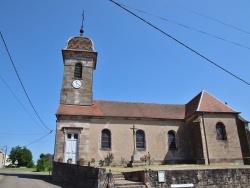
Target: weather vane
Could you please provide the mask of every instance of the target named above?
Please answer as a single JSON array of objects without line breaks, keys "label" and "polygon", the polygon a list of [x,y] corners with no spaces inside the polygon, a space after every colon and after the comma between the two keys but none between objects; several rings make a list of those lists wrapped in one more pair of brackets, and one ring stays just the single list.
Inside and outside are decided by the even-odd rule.
[{"label": "weather vane", "polygon": [[83,36],[84,30],[83,29],[84,15],[84,11],[83,9],[82,16],[82,23],[80,31],[80,36]]}]

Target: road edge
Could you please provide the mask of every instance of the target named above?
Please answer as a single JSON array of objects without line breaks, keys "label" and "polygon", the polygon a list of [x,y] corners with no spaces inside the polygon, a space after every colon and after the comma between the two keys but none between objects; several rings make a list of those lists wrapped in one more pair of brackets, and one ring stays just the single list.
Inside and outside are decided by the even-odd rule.
[{"label": "road edge", "polygon": [[0,183],[1,181],[2,180],[4,175],[0,175]]}]

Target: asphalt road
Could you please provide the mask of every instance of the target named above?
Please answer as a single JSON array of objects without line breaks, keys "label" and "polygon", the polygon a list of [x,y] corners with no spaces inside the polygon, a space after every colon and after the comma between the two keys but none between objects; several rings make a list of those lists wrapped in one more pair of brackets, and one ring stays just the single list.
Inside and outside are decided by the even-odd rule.
[{"label": "asphalt road", "polygon": [[57,185],[52,181],[50,176],[45,174],[32,172],[24,172],[16,171],[0,170],[0,188],[61,188],[61,186]]}]

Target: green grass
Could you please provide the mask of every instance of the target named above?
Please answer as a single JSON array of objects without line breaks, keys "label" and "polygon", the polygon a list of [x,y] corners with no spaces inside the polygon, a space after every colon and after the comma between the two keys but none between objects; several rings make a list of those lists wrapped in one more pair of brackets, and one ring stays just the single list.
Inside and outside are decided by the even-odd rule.
[{"label": "green grass", "polygon": [[[6,170],[14,171],[25,172],[37,172],[37,169],[35,168],[6,168]],[[40,172],[43,173],[47,173],[50,171],[42,171],[44,172]]]},{"label": "green grass", "polygon": [[204,165],[200,165],[190,164],[192,165],[186,164],[182,164],[184,165],[154,165],[136,166],[131,168],[129,167],[124,167],[120,166],[112,167],[110,166],[106,167],[102,167],[107,169],[105,170],[108,171],[109,169],[113,172],[125,172],[138,171],[147,169],[156,170],[186,170],[191,169],[189,170],[200,169],[219,169],[238,168],[250,168],[250,165],[246,165],[222,164]]},{"label": "green grass", "polygon": [[36,168],[6,168],[6,170],[15,171],[22,171],[31,172],[35,172],[36,170]]}]

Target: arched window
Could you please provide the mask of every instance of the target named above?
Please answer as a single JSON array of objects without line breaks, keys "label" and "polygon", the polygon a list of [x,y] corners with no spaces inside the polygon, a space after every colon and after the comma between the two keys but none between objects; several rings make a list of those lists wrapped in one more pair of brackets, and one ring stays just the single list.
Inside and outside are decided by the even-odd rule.
[{"label": "arched window", "polygon": [[145,149],[145,134],[143,130],[137,130],[136,133],[136,148],[139,149]]},{"label": "arched window", "polygon": [[176,139],[175,132],[171,130],[168,132],[168,145],[169,149],[177,149],[176,144]]},{"label": "arched window", "polygon": [[75,66],[74,74],[74,78],[76,78],[81,79],[82,77],[82,64],[80,63],[76,63]]},{"label": "arched window", "polygon": [[103,131],[102,129],[101,138],[101,148],[111,148],[111,134],[110,130],[106,129],[104,129]]},{"label": "arched window", "polygon": [[216,132],[217,136],[216,134],[217,140],[226,140],[226,132],[225,127],[223,123],[220,122],[216,124]]}]

